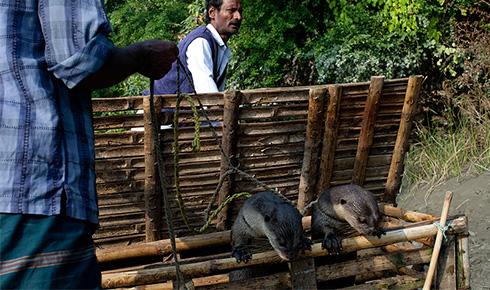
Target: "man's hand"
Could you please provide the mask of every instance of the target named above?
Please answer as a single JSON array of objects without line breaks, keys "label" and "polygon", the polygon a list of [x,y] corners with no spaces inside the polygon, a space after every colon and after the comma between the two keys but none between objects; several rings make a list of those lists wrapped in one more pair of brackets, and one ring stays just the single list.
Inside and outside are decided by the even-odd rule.
[{"label": "man's hand", "polygon": [[130,45],[123,48],[115,48],[101,69],[95,73],[89,76],[75,88],[89,90],[98,89],[114,85],[122,81],[129,76],[137,72],[147,77],[154,79],[159,79],[165,75],[170,69],[172,64],[176,59],[178,55],[178,49],[175,43],[163,40],[147,40]]},{"label": "man's hand", "polygon": [[140,63],[137,70],[140,74],[153,79],[161,79],[171,68],[171,66],[178,56],[179,51],[175,43],[163,40],[150,40],[133,44],[135,45],[129,46],[137,50],[135,54],[137,58],[136,61]]}]

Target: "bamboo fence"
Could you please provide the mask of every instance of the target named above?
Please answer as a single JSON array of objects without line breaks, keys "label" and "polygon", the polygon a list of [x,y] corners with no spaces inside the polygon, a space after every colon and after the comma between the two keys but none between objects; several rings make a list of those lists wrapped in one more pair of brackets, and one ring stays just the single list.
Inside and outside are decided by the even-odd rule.
[{"label": "bamboo fence", "polygon": [[[98,248],[97,255],[102,265],[115,265],[122,262],[169,256],[170,250],[161,197],[162,191],[170,194],[179,254],[183,262],[182,268],[190,286],[206,288],[234,287],[227,272],[244,266],[229,258],[229,229],[243,201],[237,199],[222,210],[206,233],[197,234],[186,226],[175,198],[176,193],[174,169],[178,169],[180,190],[191,229],[204,225],[205,212],[213,195],[217,194],[213,209],[235,192],[261,192],[264,185],[281,193],[302,209],[315,198],[320,189],[335,185],[354,183],[361,185],[374,193],[386,218],[386,227],[392,230],[383,238],[353,237],[342,241],[346,252],[381,247],[386,251],[374,258],[376,266],[369,264],[369,259],[345,262],[345,271],[333,271],[340,264],[315,266],[315,257],[325,255],[318,244],[300,260],[290,263],[288,271],[248,280],[245,288],[314,287],[315,283],[356,274],[360,276],[390,271],[396,275],[389,277],[372,276],[369,282],[376,289],[389,285],[420,285],[423,281],[419,272],[410,270],[412,265],[425,264],[430,260],[430,245],[437,230],[432,224],[434,216],[408,211],[394,207],[401,180],[405,154],[408,150],[411,128],[423,79],[420,75],[409,78],[386,80],[382,77],[373,77],[370,82],[303,87],[273,88],[199,95],[199,151],[194,150],[196,125],[192,105],[186,100],[181,102],[179,115],[178,154],[174,146],[173,119],[177,100],[175,95],[155,96],[155,105],[160,123],[161,148],[165,162],[166,187],[159,184],[154,152],[153,127],[150,116],[149,98],[144,96],[93,100],[96,153],[96,164],[101,226],[94,236]],[[138,287],[142,289],[163,289],[173,287],[175,268],[165,264],[139,267],[132,270],[113,269],[103,274],[103,288]],[[448,254],[456,266],[454,278],[438,275],[436,283],[453,283],[460,288],[469,287],[469,267],[465,218],[453,218],[454,250]],[[285,264],[272,252],[255,253],[250,265]],[[403,248],[399,243],[415,240],[423,249]],[[249,175],[227,172],[235,166]],[[174,164],[174,153],[178,155],[178,165]],[[309,216],[302,222],[309,228]],[[404,262],[393,265],[394,258]]]}]

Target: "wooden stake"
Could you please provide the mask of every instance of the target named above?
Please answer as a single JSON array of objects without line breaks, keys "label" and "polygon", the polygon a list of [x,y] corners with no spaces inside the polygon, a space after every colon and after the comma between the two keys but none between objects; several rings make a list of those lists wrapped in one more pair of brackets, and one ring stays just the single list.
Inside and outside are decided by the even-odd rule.
[{"label": "wooden stake", "polygon": [[321,157],[320,174],[319,180],[315,191],[319,193],[326,188],[329,187],[333,171],[334,160],[337,141],[337,134],[339,122],[339,113],[342,90],[342,86],[338,85],[330,85],[328,89],[330,97],[326,113],[325,124],[325,131],[323,141]]},{"label": "wooden stake", "polygon": [[324,105],[328,96],[326,88],[321,88],[317,89],[310,89],[309,94],[308,120],[307,124],[305,146],[303,158],[302,169],[300,178],[298,198],[298,204],[297,206],[300,211],[314,199],[316,181],[318,169],[318,161],[322,134],[324,122],[324,115],[323,111]]},{"label": "wooden stake", "polygon": [[457,236],[457,285],[458,289],[470,289],[470,267],[469,250],[469,246],[468,233],[466,233]]},{"label": "wooden stake", "polygon": [[373,143],[375,123],[376,123],[376,117],[380,98],[382,93],[384,81],[384,77],[376,76],[378,77],[372,77],[369,90],[362,121],[361,128],[354,166],[353,170],[352,183],[357,184],[362,186],[364,182],[368,159],[369,155],[369,151]]},{"label": "wooden stake", "polygon": [[314,259],[310,257],[298,259],[289,263],[291,279],[292,289],[301,289],[310,290],[317,289],[317,285],[315,264]]},{"label": "wooden stake", "polygon": [[[220,176],[221,176],[231,168],[229,162],[235,163],[236,157],[236,149],[238,132],[239,106],[241,103],[241,94],[238,90],[224,93],[224,103],[223,124],[222,128],[223,132],[222,141],[222,146],[223,152],[221,153]],[[218,205],[222,204],[226,198],[233,191],[234,173],[225,177],[221,188],[218,194]],[[225,230],[230,225],[227,225],[228,213],[228,207],[226,205],[218,215],[216,225],[217,230]]]},{"label": "wooden stake", "polygon": [[409,79],[405,97],[404,105],[402,111],[401,119],[396,141],[392,156],[392,159],[386,183],[384,199],[389,203],[396,204],[396,194],[399,188],[403,170],[404,168],[404,160],[405,154],[408,149],[408,143],[411,131],[413,116],[416,110],[422,84],[423,80],[423,76],[411,76]]},{"label": "wooden stake", "polygon": [[457,289],[456,268],[456,247],[455,236],[451,235],[452,236],[448,236],[448,240],[443,245],[441,249],[440,256],[438,260],[438,267],[436,281],[436,289]]},{"label": "wooden stake", "polygon": [[[163,219],[162,204],[160,191],[161,187],[157,181],[159,178],[155,154],[154,125],[151,119],[150,106],[150,101],[149,97],[143,97],[144,121],[144,136],[145,180],[144,190],[145,204],[145,228],[146,242],[150,242],[158,240],[162,238],[161,233],[162,228],[161,223]],[[156,97],[155,99],[155,111],[157,118],[160,114],[161,104],[161,98]]]},{"label": "wooden stake", "polygon": [[[423,290],[430,290],[430,289],[437,264],[437,262],[442,242],[443,237],[443,233],[440,228],[437,232],[436,239],[427,275],[424,285]],[[447,218],[448,212],[452,198],[452,192],[448,191],[446,193],[444,202],[442,210],[440,222],[440,226],[444,228],[446,224],[446,220]]]}]

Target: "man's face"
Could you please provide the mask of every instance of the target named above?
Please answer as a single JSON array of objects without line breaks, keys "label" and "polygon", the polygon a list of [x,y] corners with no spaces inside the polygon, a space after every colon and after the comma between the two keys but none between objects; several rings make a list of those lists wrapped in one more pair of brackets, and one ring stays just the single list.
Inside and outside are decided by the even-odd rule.
[{"label": "man's face", "polygon": [[233,34],[237,33],[240,27],[242,18],[242,10],[240,0],[224,0],[219,10],[214,7],[210,7],[209,14],[211,19],[211,23],[216,29],[220,35],[225,35],[228,37]]}]

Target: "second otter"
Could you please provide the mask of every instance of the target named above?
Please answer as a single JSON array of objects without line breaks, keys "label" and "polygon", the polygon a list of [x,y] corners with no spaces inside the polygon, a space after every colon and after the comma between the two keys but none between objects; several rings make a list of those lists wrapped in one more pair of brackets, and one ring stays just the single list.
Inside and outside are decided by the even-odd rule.
[{"label": "second otter", "polygon": [[232,255],[236,258],[237,262],[248,262],[251,258],[251,254],[249,250],[249,246],[253,238],[266,237],[274,249],[283,260],[291,260],[295,259],[301,250],[311,249],[311,240],[305,237],[301,221],[302,217],[299,212],[290,202],[285,200],[271,192],[260,192],[255,194],[245,202],[240,210],[231,230],[232,240]]},{"label": "second otter", "polygon": [[323,237],[322,248],[326,249],[329,253],[338,254],[342,251],[341,241],[342,237],[341,231],[351,227],[361,234],[368,235],[375,235],[379,237],[386,232],[378,226],[380,219],[379,209],[376,201],[372,193],[357,185],[350,184],[329,188],[321,193],[316,204],[313,205],[312,218],[312,233],[314,237]]}]

